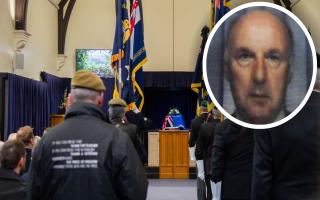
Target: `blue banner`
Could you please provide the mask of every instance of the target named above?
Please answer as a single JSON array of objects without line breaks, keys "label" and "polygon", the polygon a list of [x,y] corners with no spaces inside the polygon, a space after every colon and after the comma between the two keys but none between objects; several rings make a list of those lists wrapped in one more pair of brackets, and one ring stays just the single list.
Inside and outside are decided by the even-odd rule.
[{"label": "blue banner", "polygon": [[[135,102],[131,80],[130,57],[130,21],[128,15],[128,11],[127,4],[126,0],[116,0],[116,28],[113,48],[111,61],[114,68],[115,76],[115,84],[114,93],[113,97],[115,98],[119,97],[119,87],[121,87],[121,98],[125,100],[128,103],[129,107]],[[122,80],[119,85],[119,79]],[[121,71],[121,78],[120,75],[120,69]],[[121,63],[121,66],[118,64]]]},{"label": "blue banner", "polygon": [[147,61],[147,57],[144,43],[143,26],[142,14],[141,12],[142,10],[138,0],[133,0],[131,8],[131,16],[130,20],[131,28],[131,38],[130,36],[131,46],[130,54],[131,62],[131,66],[132,72],[131,76],[133,89],[136,103],[136,105],[141,112],[144,104],[144,93],[143,95],[144,85],[143,69],[142,67]]}]

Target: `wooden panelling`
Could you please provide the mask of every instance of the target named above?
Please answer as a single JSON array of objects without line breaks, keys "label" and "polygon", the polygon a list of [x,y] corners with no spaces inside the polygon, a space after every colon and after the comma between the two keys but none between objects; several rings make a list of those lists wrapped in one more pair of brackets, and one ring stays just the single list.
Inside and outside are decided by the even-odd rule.
[{"label": "wooden panelling", "polygon": [[189,131],[171,130],[169,131],[159,131],[160,153],[160,178],[189,178],[189,164],[188,145],[188,141]]}]

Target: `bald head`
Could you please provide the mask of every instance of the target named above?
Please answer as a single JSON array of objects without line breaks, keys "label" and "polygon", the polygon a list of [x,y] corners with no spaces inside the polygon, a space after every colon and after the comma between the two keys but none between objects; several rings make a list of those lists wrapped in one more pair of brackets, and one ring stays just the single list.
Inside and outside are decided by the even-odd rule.
[{"label": "bald head", "polygon": [[[285,41],[286,49],[289,65],[291,65],[291,61],[293,56],[293,40],[291,31],[287,24],[281,17],[275,15],[270,12],[263,10],[254,10],[247,13],[241,16],[232,23],[231,22],[231,27],[229,31],[227,42],[227,49],[225,57],[225,62],[229,64],[229,53],[235,41],[237,41],[240,37],[244,39],[252,39],[252,37],[257,36],[261,34],[266,32],[273,36],[277,35],[281,41]],[[245,29],[250,28],[249,34],[241,34],[241,29]],[[254,40],[252,40],[253,43],[258,44],[260,43],[262,38],[257,38]],[[277,34],[273,33],[277,32]]]}]

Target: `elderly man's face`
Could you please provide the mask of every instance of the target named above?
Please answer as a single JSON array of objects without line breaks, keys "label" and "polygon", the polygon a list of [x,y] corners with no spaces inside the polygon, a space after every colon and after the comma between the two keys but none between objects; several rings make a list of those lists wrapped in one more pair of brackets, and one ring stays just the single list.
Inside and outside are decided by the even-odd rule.
[{"label": "elderly man's face", "polygon": [[288,43],[288,34],[282,23],[276,18],[267,12],[261,11],[255,11],[242,17],[233,27],[229,40],[229,64],[226,65],[227,77],[230,81],[232,92],[236,107],[238,117],[244,121],[255,124],[264,124],[273,122],[283,108],[283,103],[286,92],[286,88],[290,78],[289,72]]}]

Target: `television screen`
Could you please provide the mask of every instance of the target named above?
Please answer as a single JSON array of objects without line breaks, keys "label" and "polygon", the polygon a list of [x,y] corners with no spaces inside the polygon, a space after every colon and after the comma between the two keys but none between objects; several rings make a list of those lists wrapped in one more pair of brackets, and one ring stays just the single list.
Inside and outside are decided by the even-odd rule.
[{"label": "television screen", "polygon": [[96,74],[101,77],[109,78],[114,76],[113,70],[111,66],[111,60],[112,50],[108,49],[76,49],[76,71],[83,70],[87,70],[92,72]]}]

